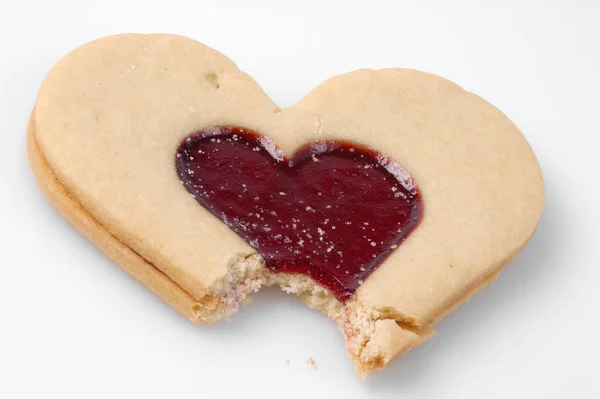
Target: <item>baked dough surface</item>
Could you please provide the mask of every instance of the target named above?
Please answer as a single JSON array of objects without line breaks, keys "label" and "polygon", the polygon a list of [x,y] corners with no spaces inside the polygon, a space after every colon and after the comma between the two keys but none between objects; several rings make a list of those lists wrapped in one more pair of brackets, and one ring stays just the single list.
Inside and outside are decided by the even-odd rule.
[{"label": "baked dough surface", "polygon": [[410,323],[415,328],[428,326],[491,279],[530,240],[543,209],[544,189],[539,164],[522,134],[505,115],[481,98],[440,77],[418,71],[398,69],[356,71],[328,79],[291,108],[279,109],[254,81],[225,56],[193,40],[175,35],[131,35],[108,36],[80,47],[61,60],[46,77],[39,92],[28,135],[30,159],[40,185],[55,206],[91,240],[127,269],[189,318],[195,317],[191,309],[225,278],[232,259],[254,253],[254,249],[204,209],[187,192],[178,180],[173,158],[180,143],[187,135],[213,125],[237,125],[255,130],[274,140],[286,155],[315,139],[347,139],[374,148],[399,163],[413,176],[423,195],[424,213],[420,224],[402,245],[365,281],[354,297],[362,306]]}]

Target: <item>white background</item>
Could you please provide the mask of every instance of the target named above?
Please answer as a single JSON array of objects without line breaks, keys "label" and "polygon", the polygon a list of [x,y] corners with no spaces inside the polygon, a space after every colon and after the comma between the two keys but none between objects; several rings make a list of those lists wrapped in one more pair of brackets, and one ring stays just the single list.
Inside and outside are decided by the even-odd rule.
[{"label": "white background", "polygon": [[[326,3],[299,1],[295,7],[278,2],[172,2],[167,7],[148,0],[127,4],[118,1],[5,1],[0,2],[0,327],[0,398],[176,397],[205,398],[263,397],[292,398],[599,398],[600,214],[599,207],[600,135],[600,3],[596,1],[498,1],[495,7],[472,2],[435,3],[380,1]],[[71,49],[97,37],[120,32],[165,32],[185,34],[225,53],[258,81],[282,108],[291,105],[327,77],[359,68],[409,67],[439,74],[486,98],[513,119],[530,142],[542,166],[547,189],[545,211],[533,241],[501,275],[495,283],[437,326],[438,336],[365,381],[356,381],[340,335],[330,320],[275,289],[267,289],[229,321],[203,328],[190,324],[108,260],[58,215],[37,190],[26,160],[25,127],[41,81],[52,65]],[[318,372],[304,363],[311,356],[317,361]]]}]

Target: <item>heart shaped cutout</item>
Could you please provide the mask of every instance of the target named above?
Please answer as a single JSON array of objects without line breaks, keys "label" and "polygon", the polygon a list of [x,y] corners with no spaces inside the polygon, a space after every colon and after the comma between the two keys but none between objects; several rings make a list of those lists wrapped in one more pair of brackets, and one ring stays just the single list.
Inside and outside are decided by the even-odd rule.
[{"label": "heart shaped cutout", "polygon": [[346,302],[367,278],[407,236],[417,225],[422,212],[421,198],[413,179],[400,165],[381,154],[355,143],[327,141],[315,142],[298,150],[291,159],[287,159],[271,140],[246,128],[225,126],[206,129],[187,138],[177,152],[176,166],[179,177],[186,188],[197,201],[234,231],[259,252],[272,272],[302,273],[332,291],[340,301]]}]

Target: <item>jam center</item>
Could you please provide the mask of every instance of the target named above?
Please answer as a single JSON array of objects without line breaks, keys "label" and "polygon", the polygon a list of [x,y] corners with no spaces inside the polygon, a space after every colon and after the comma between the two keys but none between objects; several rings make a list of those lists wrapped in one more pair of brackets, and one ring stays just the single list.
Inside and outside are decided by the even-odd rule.
[{"label": "jam center", "polygon": [[370,274],[396,249],[419,222],[422,211],[421,196],[412,178],[396,163],[377,152],[355,143],[339,141],[319,141],[305,146],[289,159],[285,157],[272,141],[255,132],[239,127],[224,126],[206,129],[190,136],[182,143],[176,155],[177,172],[184,186],[198,202],[240,236],[264,258],[269,269],[274,272],[303,273],[330,290],[342,301],[349,299]]}]

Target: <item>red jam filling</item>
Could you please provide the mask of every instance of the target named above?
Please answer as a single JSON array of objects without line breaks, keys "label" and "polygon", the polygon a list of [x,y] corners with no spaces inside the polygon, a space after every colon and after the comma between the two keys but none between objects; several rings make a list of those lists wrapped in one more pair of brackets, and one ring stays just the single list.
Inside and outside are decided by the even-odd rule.
[{"label": "red jam filling", "polygon": [[185,139],[176,153],[176,169],[182,184],[199,203],[241,237],[265,259],[267,267],[273,272],[302,273],[333,292],[340,301],[346,301],[375,269],[397,248],[417,225],[422,214],[421,196],[413,180],[404,169],[381,154],[358,144],[344,141],[321,141],[308,144],[295,153],[292,158],[285,158],[274,142],[251,130],[232,126],[210,127]]}]

